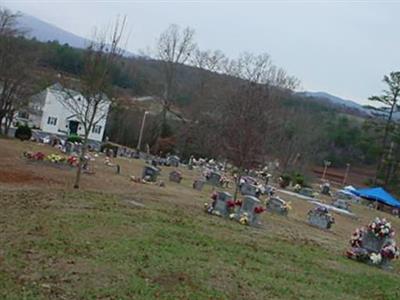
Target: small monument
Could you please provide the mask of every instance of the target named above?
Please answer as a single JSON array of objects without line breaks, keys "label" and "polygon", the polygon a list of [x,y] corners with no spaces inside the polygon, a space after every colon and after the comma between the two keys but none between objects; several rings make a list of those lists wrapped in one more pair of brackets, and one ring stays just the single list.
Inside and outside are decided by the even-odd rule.
[{"label": "small monument", "polygon": [[170,166],[175,167],[179,167],[180,160],[178,156],[169,156],[167,159],[167,161],[169,165]]},{"label": "small monument", "polygon": [[153,166],[146,166],[143,168],[142,179],[144,179],[147,181],[155,182],[159,173],[159,169]]},{"label": "small monument", "polygon": [[232,217],[244,225],[249,225],[254,226],[259,224],[259,215],[265,210],[261,205],[261,204],[260,200],[253,196],[244,196],[243,200],[237,213],[232,216]]},{"label": "small monument", "polygon": [[397,247],[394,239],[395,233],[390,223],[383,219],[377,218],[365,228],[358,228],[353,234],[350,241],[351,248],[346,252],[346,256],[351,259],[378,266],[385,269],[391,268],[390,263],[393,259],[397,259],[400,255],[398,247]]},{"label": "small monument", "polygon": [[208,176],[207,178],[207,182],[214,186],[220,186],[221,182],[222,175],[220,173],[213,171],[211,171]]},{"label": "small monument", "polygon": [[287,202],[282,199],[278,197],[273,197],[269,199],[266,205],[267,211],[268,211],[285,216],[287,216],[290,208],[290,206]]},{"label": "small monument", "polygon": [[345,211],[350,211],[350,206],[349,202],[343,199],[336,199],[332,204],[332,206],[336,207],[340,209],[347,210]]},{"label": "small monument", "polygon": [[182,176],[181,172],[175,170],[171,172],[170,172],[169,176],[169,180],[173,182],[180,183],[183,177]]},{"label": "small monument", "polygon": [[326,207],[318,206],[317,207],[313,209],[308,212],[308,222],[312,225],[318,227],[322,229],[330,229],[332,225],[335,221],[332,215],[331,215]]},{"label": "small monument", "polygon": [[226,217],[232,212],[233,212],[235,204],[230,193],[226,192],[214,192],[211,196],[212,202],[210,205],[206,203],[205,208],[208,213],[224,217]]},{"label": "small monument", "polygon": [[253,196],[258,198],[260,193],[260,192],[257,186],[246,182],[243,182],[240,187],[240,191],[242,195],[246,195]]},{"label": "small monument", "polygon": [[195,189],[199,191],[202,191],[203,187],[204,187],[205,181],[204,179],[196,179],[195,181],[194,179],[193,185],[193,189]]}]

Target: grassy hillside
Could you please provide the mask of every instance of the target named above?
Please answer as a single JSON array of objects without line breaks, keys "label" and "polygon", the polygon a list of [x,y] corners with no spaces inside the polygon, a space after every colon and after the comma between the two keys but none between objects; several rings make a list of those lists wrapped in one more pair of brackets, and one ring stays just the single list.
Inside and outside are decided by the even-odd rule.
[{"label": "grassy hillside", "polygon": [[[49,153],[56,150],[31,143],[0,139],[0,231],[0,299],[7,299],[395,299],[399,299],[400,263],[396,262],[392,271],[385,271],[346,259],[343,254],[351,234],[356,227],[366,224],[375,216],[387,216],[399,233],[400,219],[359,206],[353,208],[359,219],[335,215],[337,223],[330,232],[310,227],[305,220],[310,204],[302,200],[282,195],[286,200],[291,200],[293,209],[287,218],[263,213],[262,228],[245,227],[237,223],[203,213],[202,208],[211,191],[209,186],[203,193],[190,189],[192,179],[199,175],[196,171],[183,170],[185,176],[181,185],[166,182],[166,188],[150,185],[136,184],[129,181],[129,175],[139,175],[144,162],[118,159],[122,167],[122,175],[115,175],[112,170],[104,166],[102,157],[95,159],[96,174],[83,176],[82,191],[72,190],[73,170],[24,161],[20,155],[25,149],[39,150]],[[166,180],[170,167],[162,170],[162,179]]]}]

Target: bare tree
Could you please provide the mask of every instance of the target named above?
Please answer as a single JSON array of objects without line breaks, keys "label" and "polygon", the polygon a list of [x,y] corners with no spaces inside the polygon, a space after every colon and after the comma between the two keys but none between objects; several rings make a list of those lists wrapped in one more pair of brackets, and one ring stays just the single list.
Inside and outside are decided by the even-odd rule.
[{"label": "bare tree", "polygon": [[0,133],[2,133],[2,127],[4,127],[4,133],[7,134],[16,110],[25,104],[26,97],[29,91],[31,78],[30,74],[32,71],[35,59],[33,49],[28,49],[22,38],[24,32],[17,27],[17,20],[20,15],[17,13],[13,13],[7,9],[0,8]]},{"label": "bare tree", "polygon": [[[225,96],[223,101],[220,102],[218,121],[220,128],[220,143],[227,159],[231,161],[239,170],[239,177],[241,176],[244,169],[249,169],[263,162],[264,157],[267,151],[266,144],[271,131],[277,127],[274,121],[274,113],[279,105],[280,95],[288,92],[296,86],[297,82],[295,78],[289,76],[283,71],[275,67],[272,63],[268,55],[264,54],[256,56],[246,53],[240,56],[238,60],[229,62],[226,69],[229,75],[236,77],[236,81],[230,78],[224,89]],[[235,199],[237,195],[237,188],[235,194]]]},{"label": "bare tree", "polygon": [[78,83],[77,89],[80,95],[78,95],[71,90],[66,88],[63,89],[63,95],[61,98],[63,105],[74,114],[83,128],[83,142],[82,149],[75,179],[74,188],[79,188],[82,168],[87,151],[89,135],[92,130],[99,122],[105,118],[109,107],[113,99],[111,96],[113,92],[110,75],[110,71],[113,65],[117,63],[123,52],[121,44],[126,23],[126,18],[116,20],[114,25],[103,32],[99,34],[95,34],[94,38],[85,51],[84,58],[84,67]]},{"label": "bare tree", "polygon": [[181,65],[185,64],[188,61],[191,54],[195,49],[196,45],[194,41],[194,30],[188,27],[181,29],[178,25],[172,24],[160,35],[157,45],[157,58],[163,62],[164,87],[163,100],[163,108],[161,122],[161,132],[166,125],[167,119],[167,111],[171,111],[171,104],[173,103],[175,95],[177,72],[177,68]]}]

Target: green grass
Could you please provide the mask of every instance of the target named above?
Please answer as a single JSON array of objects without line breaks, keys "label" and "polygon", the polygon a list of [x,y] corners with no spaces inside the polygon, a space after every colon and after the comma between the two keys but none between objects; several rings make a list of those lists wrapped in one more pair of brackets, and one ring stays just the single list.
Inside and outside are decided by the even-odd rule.
[{"label": "green grass", "polygon": [[184,206],[169,205],[149,200],[144,208],[125,205],[122,196],[90,192],[24,192],[10,191],[3,194],[1,214],[2,226],[0,237],[2,258],[0,266],[0,299],[243,299],[400,299],[399,275],[348,260],[342,256],[314,244],[286,238],[264,230],[241,226],[237,223],[211,216]]}]

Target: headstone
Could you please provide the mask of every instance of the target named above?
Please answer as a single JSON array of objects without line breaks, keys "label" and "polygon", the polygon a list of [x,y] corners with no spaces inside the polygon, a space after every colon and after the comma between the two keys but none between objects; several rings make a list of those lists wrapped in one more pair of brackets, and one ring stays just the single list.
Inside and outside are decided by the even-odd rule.
[{"label": "headstone", "polygon": [[345,200],[341,199],[337,199],[331,204],[334,206],[340,209],[341,209],[345,210],[350,211],[350,207],[349,203]]},{"label": "headstone", "polygon": [[384,238],[379,238],[376,236],[371,232],[368,232],[364,234],[362,238],[362,244],[363,248],[370,252],[380,253],[381,249],[386,243],[386,242],[390,239],[386,237]]},{"label": "headstone", "polygon": [[250,184],[246,182],[242,184],[240,188],[240,191],[242,195],[246,195],[253,196],[257,197],[259,193],[257,186]]},{"label": "headstone", "polygon": [[311,225],[318,227],[322,229],[330,229],[334,221],[332,217],[329,213],[327,209],[322,207],[318,207],[308,212],[308,220]]},{"label": "headstone", "polygon": [[240,206],[239,212],[237,217],[240,219],[243,215],[247,215],[249,224],[251,225],[255,225],[257,223],[257,219],[258,215],[254,211],[256,207],[261,205],[261,204],[260,200],[253,196],[244,196],[241,207]]},{"label": "headstone", "polygon": [[182,179],[182,176],[180,172],[176,171],[171,171],[173,172],[170,172],[169,176],[169,180],[173,182],[180,183]]},{"label": "headstone", "polygon": [[309,188],[301,188],[299,192],[299,194],[309,197],[314,198],[315,196],[313,190]]},{"label": "headstone", "polygon": [[201,191],[203,189],[205,182],[204,180],[200,179],[196,179],[193,183],[193,188],[199,191]]},{"label": "headstone", "polygon": [[330,195],[330,187],[329,183],[324,183],[323,185],[322,183],[321,189],[321,193],[325,195]]},{"label": "headstone", "polygon": [[231,199],[232,199],[232,195],[230,193],[226,192],[218,192],[217,195],[217,197],[215,201],[214,210],[218,212],[223,216],[225,217],[228,216],[229,213],[227,205],[227,201]]},{"label": "headstone", "polygon": [[158,179],[157,178],[159,171],[156,167],[152,166],[146,166],[143,168],[142,179],[148,179],[150,181],[154,182]]},{"label": "headstone", "polygon": [[280,197],[273,197],[268,201],[266,206],[268,211],[282,215],[287,216],[288,214],[288,209],[287,204],[284,200],[279,198]]},{"label": "headstone", "polygon": [[215,186],[219,186],[221,181],[221,177],[222,177],[220,173],[213,171],[211,171],[209,175],[208,180],[207,179],[208,183],[209,183]]},{"label": "headstone", "polygon": [[168,158],[168,162],[170,166],[175,167],[179,167],[180,160],[179,157],[175,156],[171,156],[169,157]]}]

